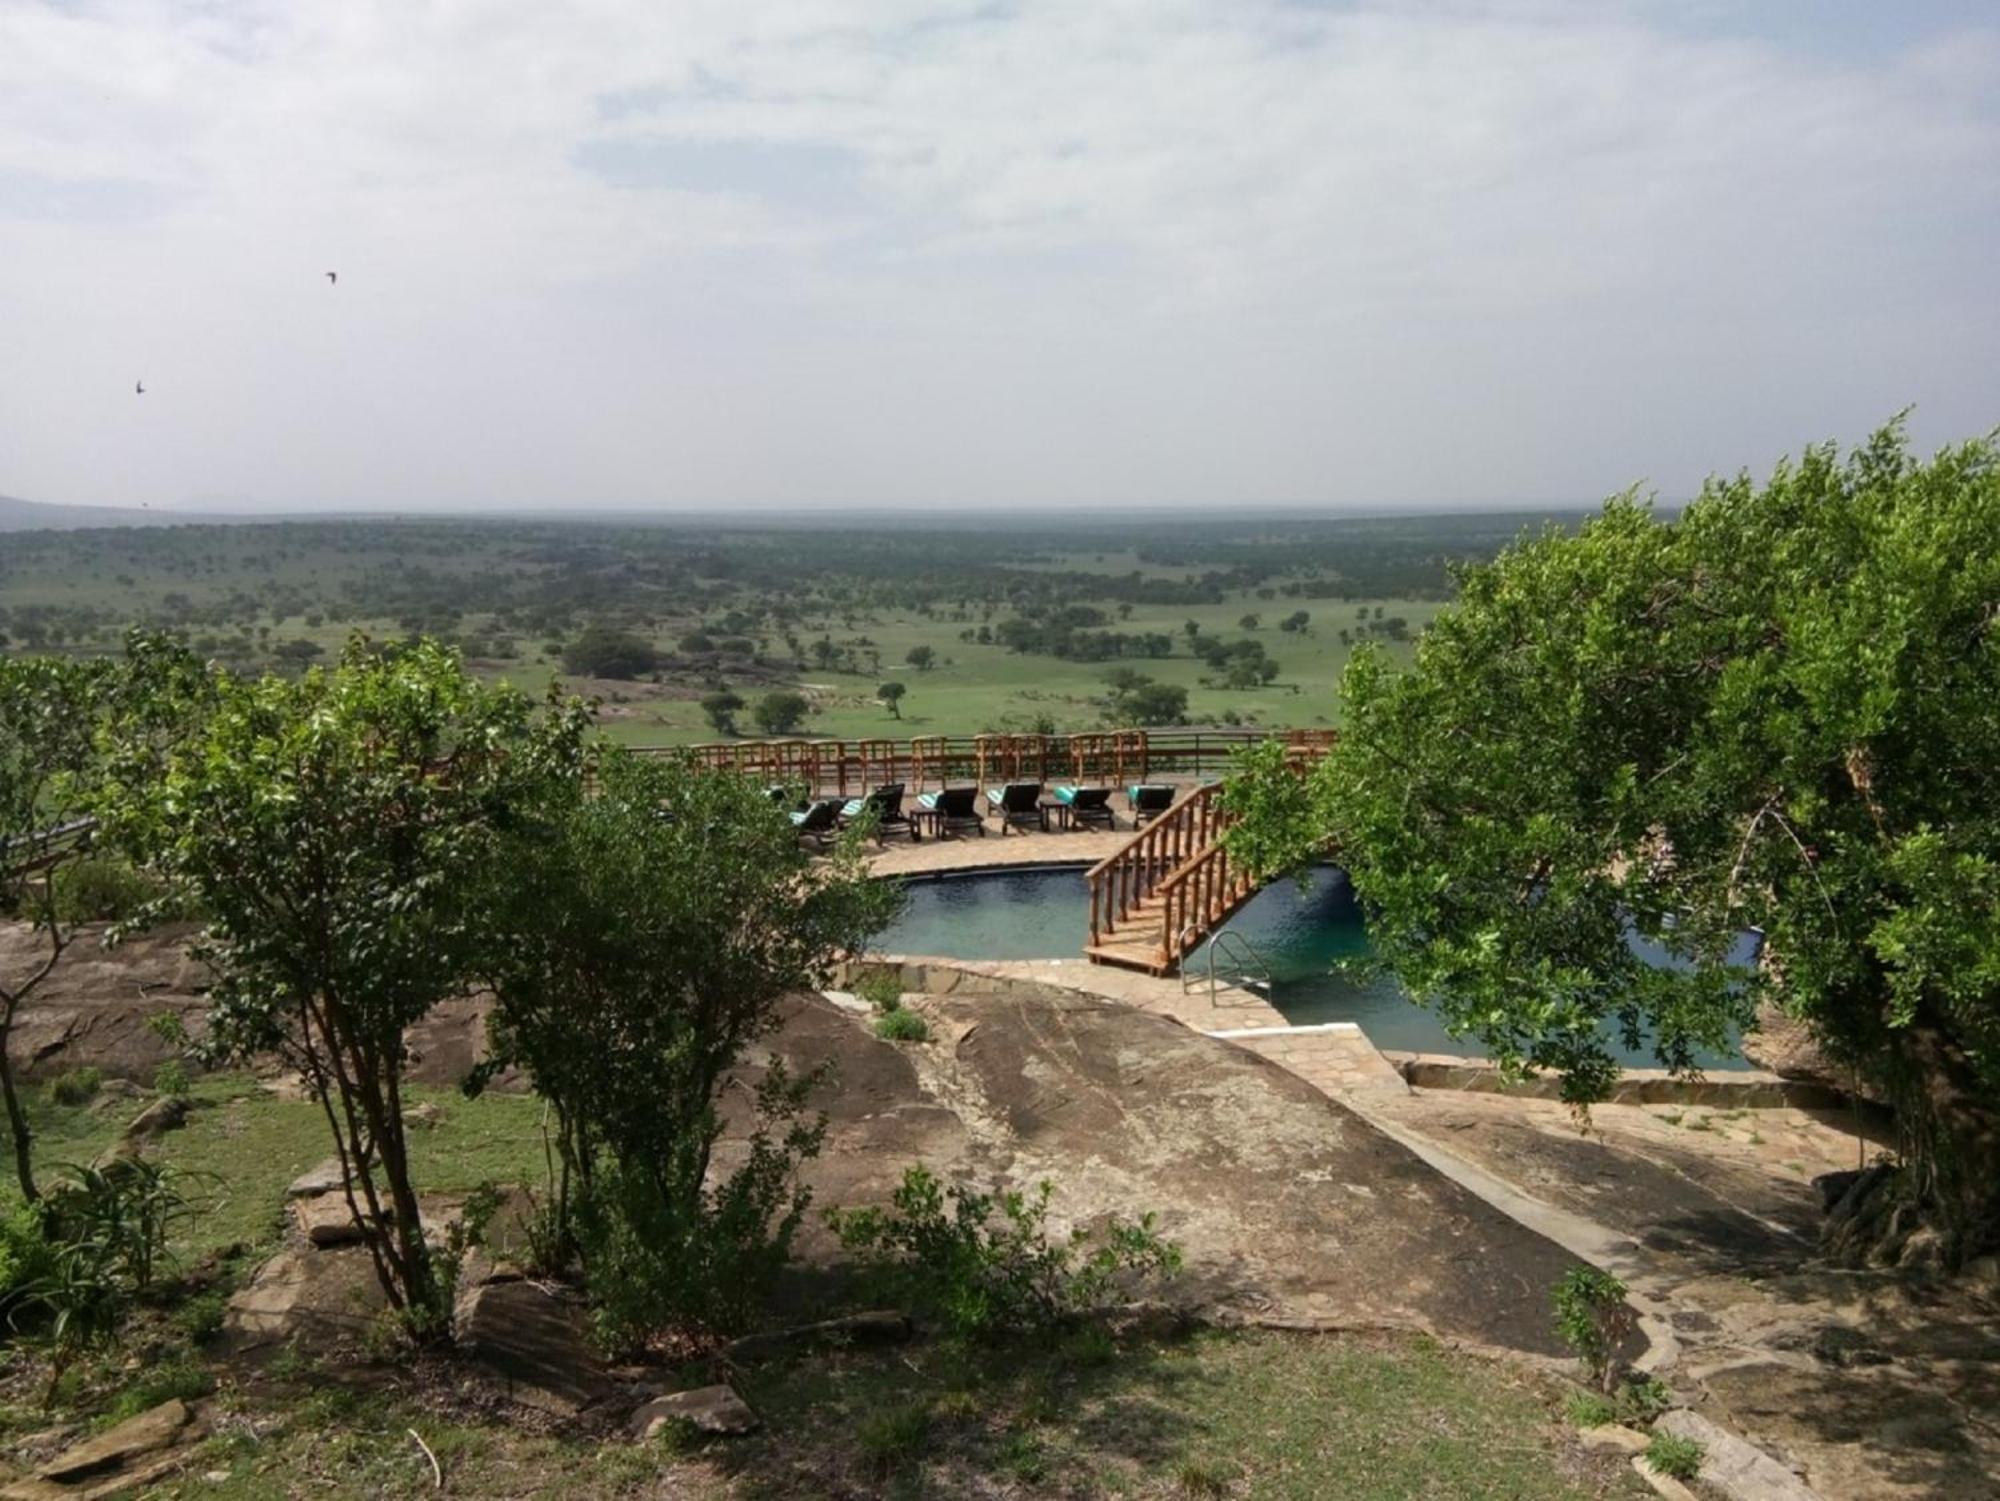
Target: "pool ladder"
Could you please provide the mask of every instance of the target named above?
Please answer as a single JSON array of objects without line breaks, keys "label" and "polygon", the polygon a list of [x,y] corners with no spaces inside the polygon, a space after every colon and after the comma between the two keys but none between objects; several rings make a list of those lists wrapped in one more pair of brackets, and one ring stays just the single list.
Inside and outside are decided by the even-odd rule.
[{"label": "pool ladder", "polygon": [[[1218,929],[1200,946],[1205,959],[1206,980],[1211,1005],[1215,1004],[1219,984],[1227,983],[1241,989],[1262,992],[1269,998],[1273,982],[1269,964],[1253,942],[1240,933],[1227,929]],[[1192,967],[1184,962],[1181,967],[1184,995],[1192,988],[1193,981],[1200,979],[1200,974],[1191,972]],[[1218,968],[1218,953],[1226,963],[1226,967]],[[1183,943],[1193,934],[1190,930],[1182,935]]]}]

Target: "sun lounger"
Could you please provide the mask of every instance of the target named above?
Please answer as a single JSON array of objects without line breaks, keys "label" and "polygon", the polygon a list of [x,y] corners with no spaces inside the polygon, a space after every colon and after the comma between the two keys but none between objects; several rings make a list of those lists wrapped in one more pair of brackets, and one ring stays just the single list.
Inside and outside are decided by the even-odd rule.
[{"label": "sun lounger", "polygon": [[983,816],[977,806],[979,790],[976,786],[945,788],[938,792],[920,794],[918,798],[919,816],[935,825],[933,832],[941,836],[964,832],[976,832],[983,837],[987,831]]},{"label": "sun lounger", "polygon": [[1071,823],[1076,826],[1100,826],[1107,829],[1116,829],[1115,813],[1110,804],[1112,788],[1104,787],[1080,787],[1060,785],[1053,789],[1055,800],[1068,808]]},{"label": "sun lounger", "polygon": [[1010,828],[1022,827],[1031,823],[1039,829],[1043,823],[1040,807],[1042,788],[1040,783],[1019,782],[986,791],[989,812],[1000,818],[1003,836]]},{"label": "sun lounger", "polygon": [[902,830],[909,834],[913,842],[920,837],[915,823],[902,808],[906,784],[896,783],[879,786],[864,797],[847,801],[841,811],[842,823],[850,822],[872,810],[875,820],[875,834],[879,843],[890,830]]},{"label": "sun lounger", "polygon": [[1133,815],[1135,828],[1140,827],[1169,810],[1174,803],[1176,790],[1173,786],[1165,784],[1137,784],[1127,788],[1128,803]]}]

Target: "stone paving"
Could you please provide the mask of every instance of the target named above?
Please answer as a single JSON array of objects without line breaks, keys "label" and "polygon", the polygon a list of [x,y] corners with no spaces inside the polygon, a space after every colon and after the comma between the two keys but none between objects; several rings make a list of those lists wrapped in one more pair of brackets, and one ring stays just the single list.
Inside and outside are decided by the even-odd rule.
[{"label": "stone paving", "polygon": [[883,876],[898,876],[1029,864],[1096,863],[1116,852],[1132,837],[1129,827],[1112,832],[1091,831],[975,835],[912,840],[892,835],[869,858],[871,872]]}]

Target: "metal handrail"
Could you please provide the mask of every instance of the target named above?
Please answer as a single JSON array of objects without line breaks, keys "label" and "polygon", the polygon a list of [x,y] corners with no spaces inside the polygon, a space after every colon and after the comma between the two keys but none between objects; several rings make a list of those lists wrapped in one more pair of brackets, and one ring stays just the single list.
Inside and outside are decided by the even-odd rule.
[{"label": "metal handrail", "polygon": [[[1206,955],[1210,1005],[1215,1004],[1218,985],[1216,959],[1218,950],[1241,949],[1234,972],[1244,989],[1261,982],[1268,992],[1274,984],[1273,972],[1255,943],[1244,935],[1229,929],[1216,929],[1202,945]],[[1187,993],[1189,986],[1187,966],[1182,964],[1183,994]],[[1180,936],[1183,942],[1196,930],[1196,925],[1189,925]]]}]

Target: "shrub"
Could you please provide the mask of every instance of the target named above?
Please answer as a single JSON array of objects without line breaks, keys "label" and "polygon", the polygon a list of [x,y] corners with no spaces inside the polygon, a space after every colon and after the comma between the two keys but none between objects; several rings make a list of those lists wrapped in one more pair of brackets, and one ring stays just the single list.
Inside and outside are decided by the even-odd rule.
[{"label": "shrub", "polygon": [[94,856],[72,862],[59,870],[53,886],[58,919],[64,923],[121,922],[139,916],[145,908],[162,894],[160,885],[123,860]]},{"label": "shrub", "polygon": [[0,1314],[4,1314],[28,1295],[52,1270],[50,1248],[45,1237],[42,1215],[33,1205],[19,1204],[0,1219]]},{"label": "shrub", "polygon": [[178,1058],[169,1058],[158,1065],[154,1072],[153,1087],[161,1096],[184,1097],[190,1093],[191,1082],[184,1062]]},{"label": "shrub", "polygon": [[896,1012],[900,1005],[903,989],[900,972],[892,968],[879,968],[867,971],[854,982],[854,994],[871,1005],[878,1013]]},{"label": "shrub", "polygon": [[829,1212],[828,1220],[843,1244],[957,1337],[986,1338],[1045,1333],[1102,1310],[1120,1285],[1136,1279],[1172,1276],[1180,1267],[1179,1249],[1159,1236],[1151,1212],[1135,1223],[1113,1219],[1096,1235],[1080,1227],[1063,1239],[1051,1241],[1045,1227],[1054,1186],[1044,1180],[1033,1194],[981,1194],[946,1186],[919,1164],[907,1170],[888,1207]]},{"label": "shrub", "polygon": [[1231,1462],[1192,1457],[1182,1461],[1176,1468],[1175,1477],[1180,1492],[1185,1496],[1206,1498],[1226,1496],[1239,1471]]},{"label": "shrub", "polygon": [[85,1066],[63,1072],[54,1077],[49,1086],[50,1097],[58,1105],[76,1107],[87,1103],[97,1095],[102,1083],[102,1071],[93,1066]]},{"label": "shrub", "polygon": [[1696,1440],[1655,1430],[1644,1452],[1645,1461],[1655,1472],[1683,1481],[1693,1480],[1698,1474],[1705,1456],[1705,1448]]},{"label": "shrub", "polygon": [[1613,1389],[1617,1372],[1615,1349],[1634,1327],[1631,1313],[1624,1301],[1627,1289],[1616,1277],[1586,1265],[1573,1268],[1557,1282],[1552,1296],[1557,1334],[1581,1359],[1595,1381],[1608,1392]]},{"label": "shrub", "polygon": [[796,692],[779,690],[767,694],[756,703],[752,712],[759,729],[768,736],[779,736],[793,733],[801,727],[811,711],[810,701]]},{"label": "shrub", "polygon": [[925,1019],[915,1012],[899,1008],[878,1015],[873,1025],[874,1035],[884,1040],[895,1042],[907,1041],[920,1042],[928,1040],[930,1033]]},{"label": "shrub", "polygon": [[1580,1429],[1599,1427],[1617,1421],[1618,1407],[1607,1397],[1599,1393],[1577,1391],[1571,1393],[1565,1403],[1567,1416],[1573,1425]]}]

